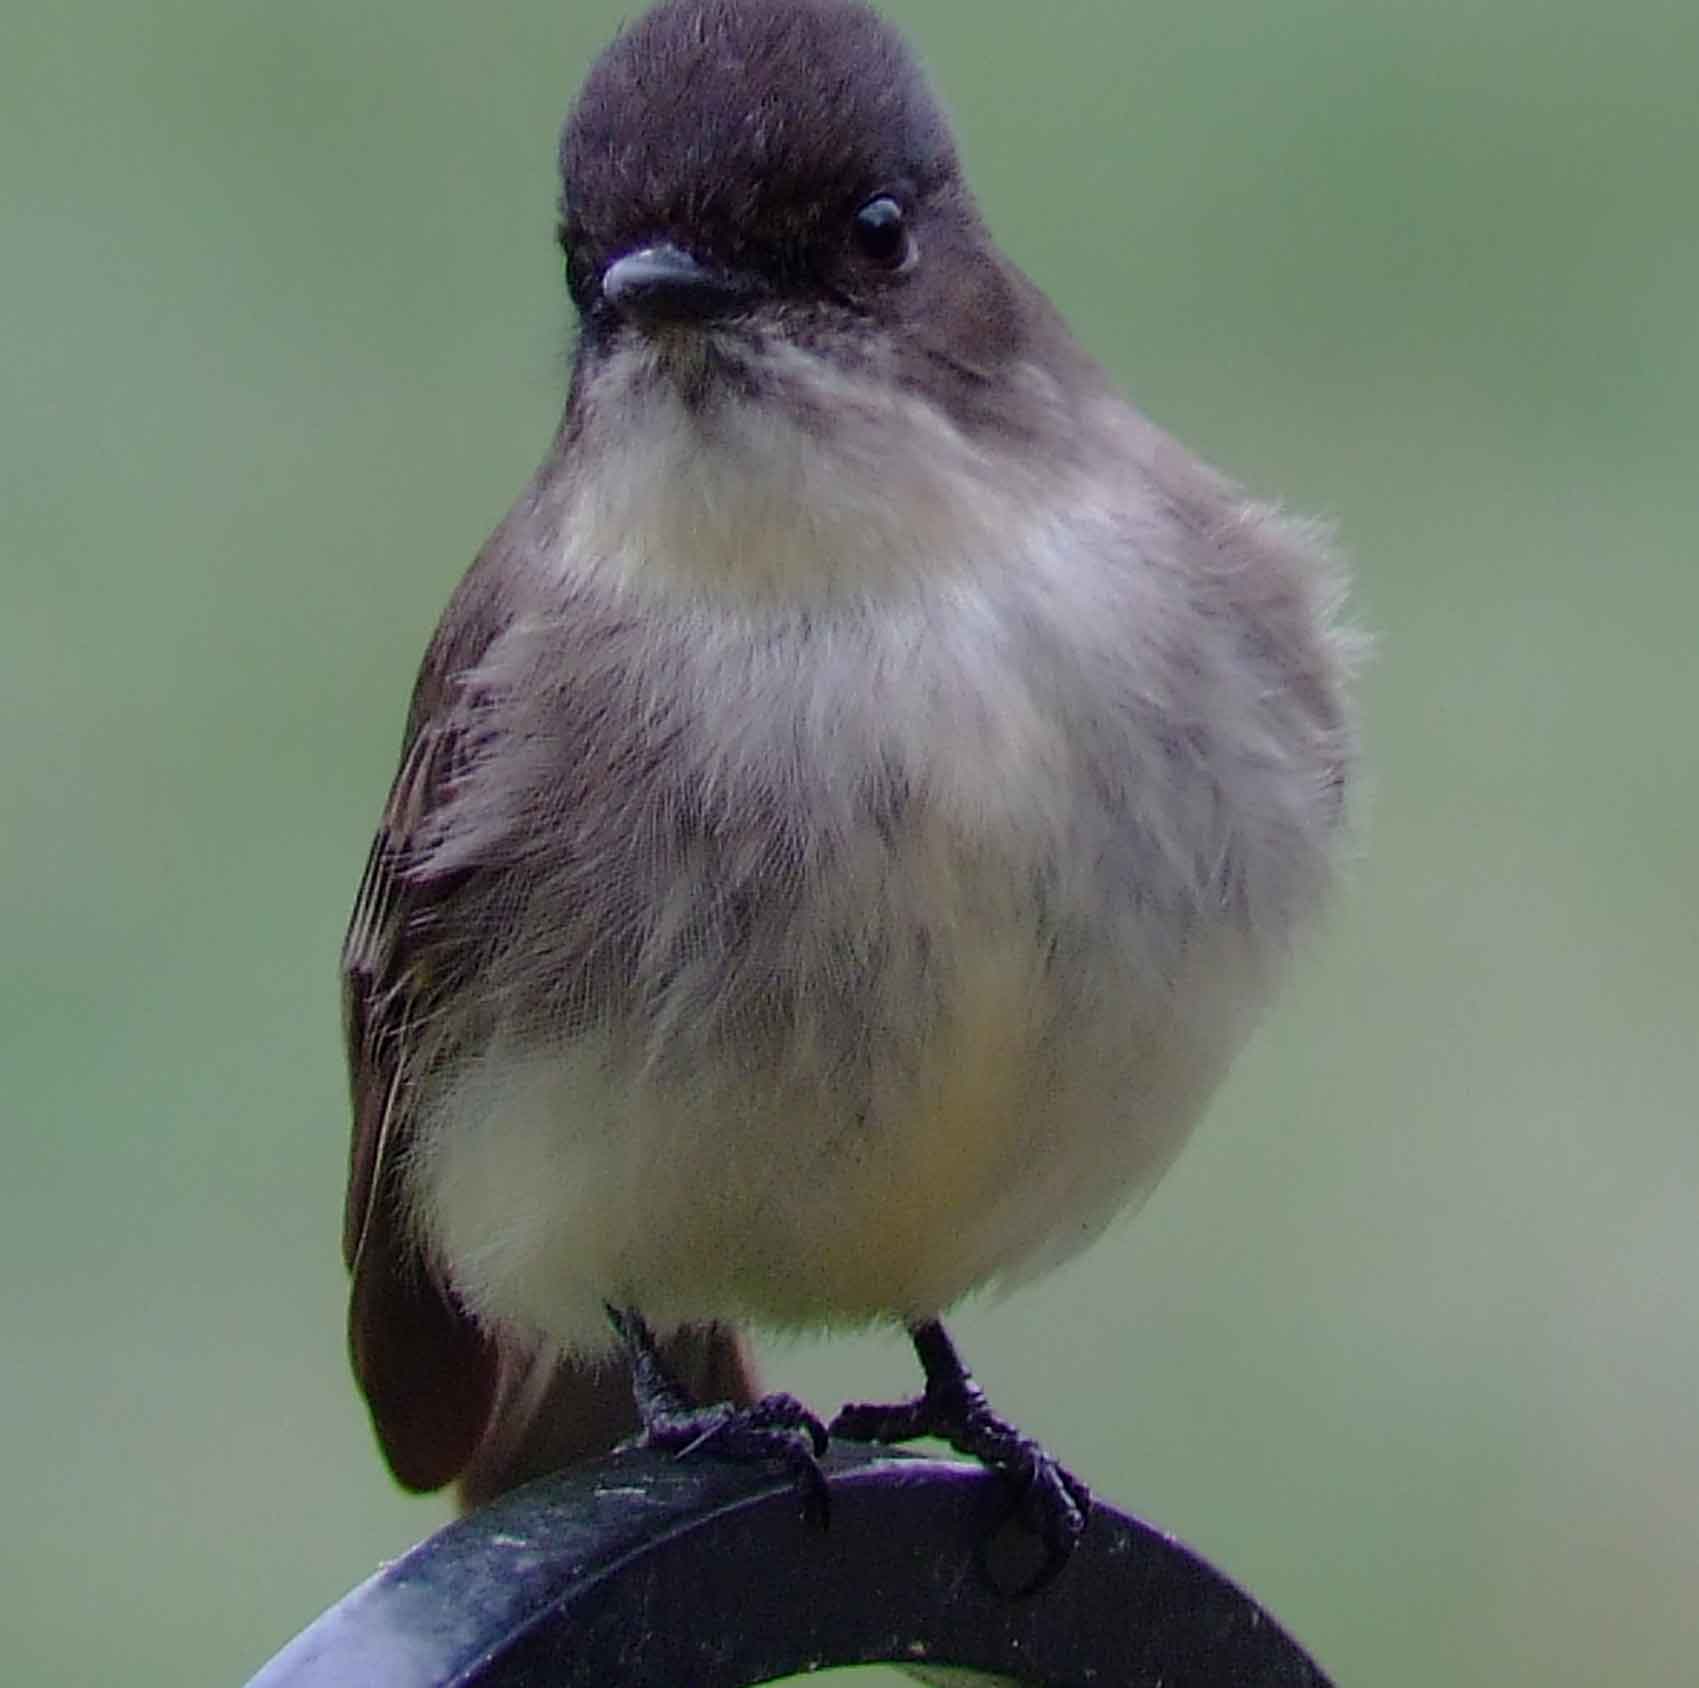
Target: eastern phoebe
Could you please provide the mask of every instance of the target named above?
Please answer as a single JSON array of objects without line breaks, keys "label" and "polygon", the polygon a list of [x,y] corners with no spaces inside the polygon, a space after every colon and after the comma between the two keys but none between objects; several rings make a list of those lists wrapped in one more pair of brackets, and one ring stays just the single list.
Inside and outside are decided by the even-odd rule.
[{"label": "eastern phoebe", "polygon": [[880,1440],[935,1433],[1004,1471],[1058,1563],[1085,1521],[1086,1490],[988,1409],[937,1320],[971,1289],[1017,1283],[1080,1249],[1157,1180],[1195,1121],[1329,881],[1354,746],[1339,577],[1314,532],[1219,476],[1132,409],[991,237],[964,182],[947,122],[901,37],[858,0],[667,0],[617,37],[592,70],[562,137],[561,245],[580,330],[564,418],[544,462],[452,598],[415,687],[402,757],[346,940],[346,1011],[356,1117],[346,1231],[354,1365],[395,1476],[415,1490],[459,1480],[468,1503],[641,1428],[659,1446],[785,1458],[812,1484],[822,1426],[788,1396],[759,1400],[734,1327],[904,1322],[924,1363],[926,1394],[897,1408],[846,1408],[831,1433]]}]

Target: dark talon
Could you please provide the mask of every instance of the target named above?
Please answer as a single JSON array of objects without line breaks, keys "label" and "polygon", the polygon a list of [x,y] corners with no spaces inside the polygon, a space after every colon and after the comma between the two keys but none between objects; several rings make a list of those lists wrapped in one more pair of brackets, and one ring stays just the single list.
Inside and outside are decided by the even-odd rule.
[{"label": "dark talon", "polygon": [[777,1427],[805,1434],[814,1456],[823,1455],[828,1447],[829,1438],[826,1426],[796,1397],[781,1392],[765,1396],[746,1410],[747,1419],[757,1428]]},{"label": "dark talon", "polygon": [[637,1313],[609,1308],[609,1317],[626,1345],[633,1366],[634,1396],[641,1424],[640,1433],[622,1445],[666,1451],[681,1459],[698,1454],[738,1462],[776,1461],[788,1469],[799,1492],[806,1520],[823,1528],[829,1523],[830,1501],[826,1480],[818,1462],[828,1443],[827,1428],[801,1401],[787,1394],[771,1394],[742,1409],[723,1403],[708,1407],[696,1406],[663,1364],[651,1330]]},{"label": "dark talon", "polygon": [[[1035,1595],[1060,1574],[1085,1530],[1091,1510],[1090,1490],[1033,1440],[994,1412],[940,1325],[934,1322],[914,1326],[910,1332],[927,1378],[922,1396],[899,1404],[849,1404],[831,1421],[830,1435],[845,1440],[893,1444],[933,1436],[1000,1473],[1012,1492],[1008,1513],[975,1554],[982,1573],[998,1591],[1015,1598]],[[992,1551],[1012,1521],[1042,1545],[1045,1556],[1035,1572],[1005,1571],[992,1562]]]},{"label": "dark talon", "polygon": [[[1030,1598],[1045,1589],[1064,1569],[1089,1521],[1092,1500],[1088,1489],[1037,1444],[1023,1438],[1024,1446],[1015,1456],[1018,1463],[1011,1474],[1023,1485],[1000,1526],[980,1544],[975,1557],[982,1573],[992,1585],[1010,1598]],[[1007,1566],[997,1562],[1011,1556],[1005,1553],[993,1554],[1007,1525],[1013,1523],[1043,1546],[1044,1556],[1035,1570],[1023,1571],[1018,1563]]]}]

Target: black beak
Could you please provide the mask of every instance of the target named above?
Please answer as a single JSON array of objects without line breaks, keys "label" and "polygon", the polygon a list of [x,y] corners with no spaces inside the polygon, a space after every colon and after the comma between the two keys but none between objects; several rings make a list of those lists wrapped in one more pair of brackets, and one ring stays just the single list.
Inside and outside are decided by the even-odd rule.
[{"label": "black beak", "polygon": [[730,316],[747,307],[754,293],[750,285],[705,265],[677,246],[663,244],[634,251],[611,264],[602,277],[603,298],[622,316],[641,326],[706,322]]}]

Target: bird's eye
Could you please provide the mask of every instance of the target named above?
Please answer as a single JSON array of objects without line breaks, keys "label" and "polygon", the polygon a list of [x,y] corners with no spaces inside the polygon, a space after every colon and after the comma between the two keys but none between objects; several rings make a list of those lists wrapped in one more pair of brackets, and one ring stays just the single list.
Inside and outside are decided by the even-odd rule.
[{"label": "bird's eye", "polygon": [[893,197],[881,195],[867,202],[855,213],[853,229],[856,244],[863,258],[883,269],[894,271],[905,267],[913,256],[913,245],[903,207]]}]

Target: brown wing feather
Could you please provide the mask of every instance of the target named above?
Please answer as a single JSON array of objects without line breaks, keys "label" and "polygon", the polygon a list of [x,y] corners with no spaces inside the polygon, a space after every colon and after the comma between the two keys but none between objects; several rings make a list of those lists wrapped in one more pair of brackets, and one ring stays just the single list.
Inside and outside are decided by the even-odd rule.
[{"label": "brown wing feather", "polygon": [[[431,933],[468,878],[469,869],[433,876],[420,868],[421,845],[468,754],[473,728],[466,680],[506,621],[498,537],[457,591],[424,663],[411,707],[402,762],[366,865],[344,947],[344,1015],[355,1117],[342,1247],[352,1278],[348,1333],[353,1365],[389,1465],[404,1487],[431,1491],[459,1478],[460,1500],[468,1508],[532,1476],[605,1452],[636,1427],[628,1367],[616,1364],[594,1370],[547,1354],[500,1348],[467,1314],[425,1257],[409,1219],[401,1176],[409,1152],[425,1028],[442,1021],[436,1007],[461,982]],[[720,1325],[678,1332],[664,1347],[675,1374],[701,1400],[753,1401],[759,1390],[748,1349],[735,1329]]]},{"label": "brown wing feather", "polygon": [[419,1029],[432,1023],[434,1007],[455,983],[429,949],[430,933],[467,875],[430,875],[419,868],[423,843],[469,752],[471,704],[466,681],[506,622],[500,567],[502,535],[498,535],[462,581],[427,652],[411,701],[401,763],[370,852],[343,949],[344,1017],[353,1106],[353,1131],[343,1244],[352,1279],[349,1319],[350,1355],[384,1452],[399,1482],[417,1491],[442,1487],[468,1466],[485,1432],[501,1381],[497,1346],[464,1311],[424,1254],[410,1220],[402,1182],[424,1060]]},{"label": "brown wing feather", "polygon": [[420,928],[453,887],[409,872],[418,841],[451,778],[459,753],[459,730],[449,721],[416,722],[357,896],[344,951],[345,1026],[353,1092],[354,1126],[344,1230],[344,1257],[353,1275],[348,1334],[354,1370],[370,1407],[382,1447],[397,1479],[412,1490],[435,1489],[452,1480],[472,1459],[490,1417],[498,1385],[497,1350],[440,1281],[412,1234],[401,1185],[417,1085],[417,1027],[430,1016],[433,997],[448,981],[432,977],[418,946]]}]

